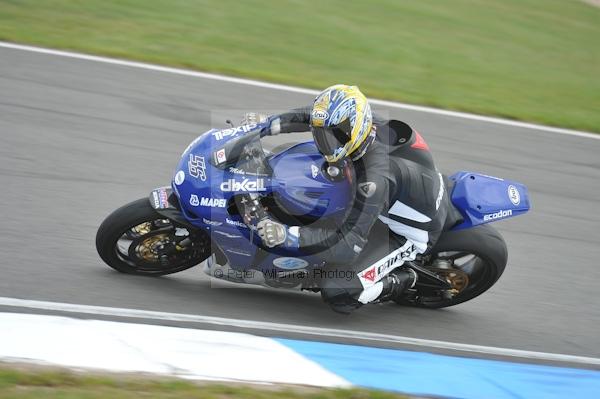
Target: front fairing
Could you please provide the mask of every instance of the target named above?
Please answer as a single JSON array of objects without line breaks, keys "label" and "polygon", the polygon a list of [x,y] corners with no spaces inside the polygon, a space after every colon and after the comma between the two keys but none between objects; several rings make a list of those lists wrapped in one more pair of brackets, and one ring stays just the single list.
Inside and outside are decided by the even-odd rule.
[{"label": "front fairing", "polygon": [[[260,247],[260,241],[252,226],[247,226],[237,210],[235,198],[243,194],[256,193],[262,196],[280,198],[293,211],[310,214],[314,217],[343,217],[345,200],[340,199],[349,193],[344,184],[327,182],[315,168],[322,169],[323,161],[313,144],[305,143],[301,145],[306,151],[301,154],[296,150],[283,152],[267,158],[262,148],[258,132],[263,126],[255,125],[222,130],[212,129],[201,135],[186,148],[176,168],[171,185],[179,201],[182,214],[193,225],[210,233],[213,243],[217,245],[232,267],[239,270],[254,269],[270,272],[308,269],[323,264],[322,260],[316,257],[285,251],[279,248],[266,251]],[[338,195],[330,194],[337,189]]]},{"label": "front fairing", "polygon": [[[254,192],[267,195],[271,189],[270,172],[266,163],[259,138],[255,135],[251,137],[247,134],[256,131],[257,124],[241,127],[222,130],[212,129],[201,135],[186,148],[178,164],[172,180],[172,186],[179,200],[183,212],[191,222],[201,227],[215,226],[228,215],[227,210],[232,204],[232,199],[234,195]],[[234,145],[247,137],[251,140],[243,145]]]},{"label": "front fairing", "polygon": [[[238,214],[229,211],[234,205],[234,195],[252,192],[267,193],[270,187],[270,177],[262,171],[257,175],[255,166],[243,158],[238,162],[241,154],[233,154],[239,146],[232,148],[235,140],[253,131],[254,126],[221,130],[212,129],[202,134],[186,148],[177,166],[171,184],[179,202],[182,214],[193,225],[208,232],[211,236],[213,245],[217,245],[230,264],[239,266],[250,264],[256,253],[257,247],[254,243],[257,239]],[[253,143],[260,146],[258,137]]]}]

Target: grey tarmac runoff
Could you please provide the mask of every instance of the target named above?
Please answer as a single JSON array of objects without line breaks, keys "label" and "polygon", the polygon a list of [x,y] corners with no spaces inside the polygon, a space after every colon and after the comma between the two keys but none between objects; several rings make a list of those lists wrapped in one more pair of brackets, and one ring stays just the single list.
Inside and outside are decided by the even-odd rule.
[{"label": "grey tarmac runoff", "polygon": [[[544,130],[375,104],[375,111],[406,121],[426,138],[441,171],[448,174],[464,169],[520,181],[529,187],[533,210],[525,216],[494,223],[508,242],[509,264],[501,280],[489,292],[470,302],[449,309],[434,311],[386,305],[367,306],[349,317],[332,313],[315,294],[209,282],[198,267],[163,279],[121,275],[102,263],[94,248],[96,228],[110,212],[128,202],[146,196],[155,187],[169,184],[180,154],[197,135],[212,127],[226,127],[225,119],[238,120],[245,110],[275,112],[310,103],[312,94],[259,86],[0,47],[0,221],[0,297],[168,312],[386,334],[451,342],[600,358],[600,300],[598,284],[600,280],[600,217],[597,207],[600,196],[600,140],[581,135],[560,134]],[[308,134],[267,138],[266,147],[310,138]],[[45,311],[3,306],[0,311]]]}]

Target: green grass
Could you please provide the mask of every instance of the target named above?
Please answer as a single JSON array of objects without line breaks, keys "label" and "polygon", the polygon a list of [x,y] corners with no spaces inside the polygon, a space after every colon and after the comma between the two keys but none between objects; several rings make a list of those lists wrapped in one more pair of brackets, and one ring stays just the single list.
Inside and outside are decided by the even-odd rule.
[{"label": "green grass", "polygon": [[143,398],[164,399],[178,398],[235,399],[272,399],[276,398],[297,399],[403,399],[408,397],[390,393],[360,389],[323,389],[303,387],[252,386],[239,384],[220,384],[204,383],[198,384],[182,380],[158,378],[147,376],[127,376],[84,374],[77,374],[58,369],[14,367],[0,366],[0,399],[19,398],[79,398],[102,399],[110,398],[135,399]]},{"label": "green grass", "polygon": [[0,39],[147,61],[318,88],[339,82],[359,85],[368,96],[505,117],[600,132],[600,9],[576,0],[467,0],[361,1],[333,0],[320,2],[296,0],[269,1],[247,0],[0,0]]}]

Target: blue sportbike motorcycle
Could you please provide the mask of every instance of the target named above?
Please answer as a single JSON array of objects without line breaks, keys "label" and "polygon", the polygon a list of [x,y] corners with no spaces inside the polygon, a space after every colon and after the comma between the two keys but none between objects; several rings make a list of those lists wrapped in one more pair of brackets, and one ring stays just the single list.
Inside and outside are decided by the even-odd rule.
[{"label": "blue sportbike motorcycle", "polygon": [[[289,225],[325,224],[330,226],[341,225],[355,193],[355,181],[351,163],[342,168],[327,164],[311,140],[278,151],[266,152],[261,145],[261,134],[266,125],[251,124],[225,129],[212,129],[201,135],[186,148],[177,166],[170,186],[157,188],[150,195],[119,208],[106,218],[97,231],[96,245],[99,255],[111,267],[123,273],[158,276],[174,273],[202,264],[204,271],[212,277],[234,282],[282,288],[298,288],[319,292],[316,271],[324,271],[328,267],[323,260],[314,255],[263,247],[256,231],[256,223],[269,214]],[[418,282],[398,303],[406,305],[434,308],[451,306],[472,299],[489,289],[501,277],[507,262],[507,249],[502,235],[488,223],[526,213],[530,207],[527,188],[519,183],[477,173],[463,171],[445,178],[446,193],[451,199],[445,231],[433,249],[408,263],[398,258],[384,259],[386,273],[397,267],[410,267],[419,274]],[[386,229],[374,228],[372,234],[388,234]]]}]

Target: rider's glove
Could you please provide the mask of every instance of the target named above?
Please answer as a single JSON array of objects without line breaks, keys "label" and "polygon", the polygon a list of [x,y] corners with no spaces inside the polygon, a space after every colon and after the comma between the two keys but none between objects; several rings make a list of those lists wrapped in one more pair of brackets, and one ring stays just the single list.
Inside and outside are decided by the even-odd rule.
[{"label": "rider's glove", "polygon": [[267,115],[262,114],[254,112],[248,112],[243,115],[243,118],[241,124],[242,125],[259,124],[264,122],[268,119]]},{"label": "rider's glove", "polygon": [[268,131],[271,136],[279,134],[281,131],[280,117],[276,116],[274,117],[269,118],[269,126]]},{"label": "rider's glove", "polygon": [[297,226],[289,227],[281,223],[274,221],[270,218],[266,218],[257,223],[257,232],[264,245],[270,248],[283,244],[289,248],[298,248],[298,235],[299,229]]},{"label": "rider's glove", "polygon": [[269,117],[266,115],[254,112],[249,112],[244,114],[241,124],[244,125],[256,124],[260,124],[266,122],[268,123],[268,126],[266,127],[262,136],[269,135],[277,135],[280,131],[280,118],[276,116],[274,117]]}]

